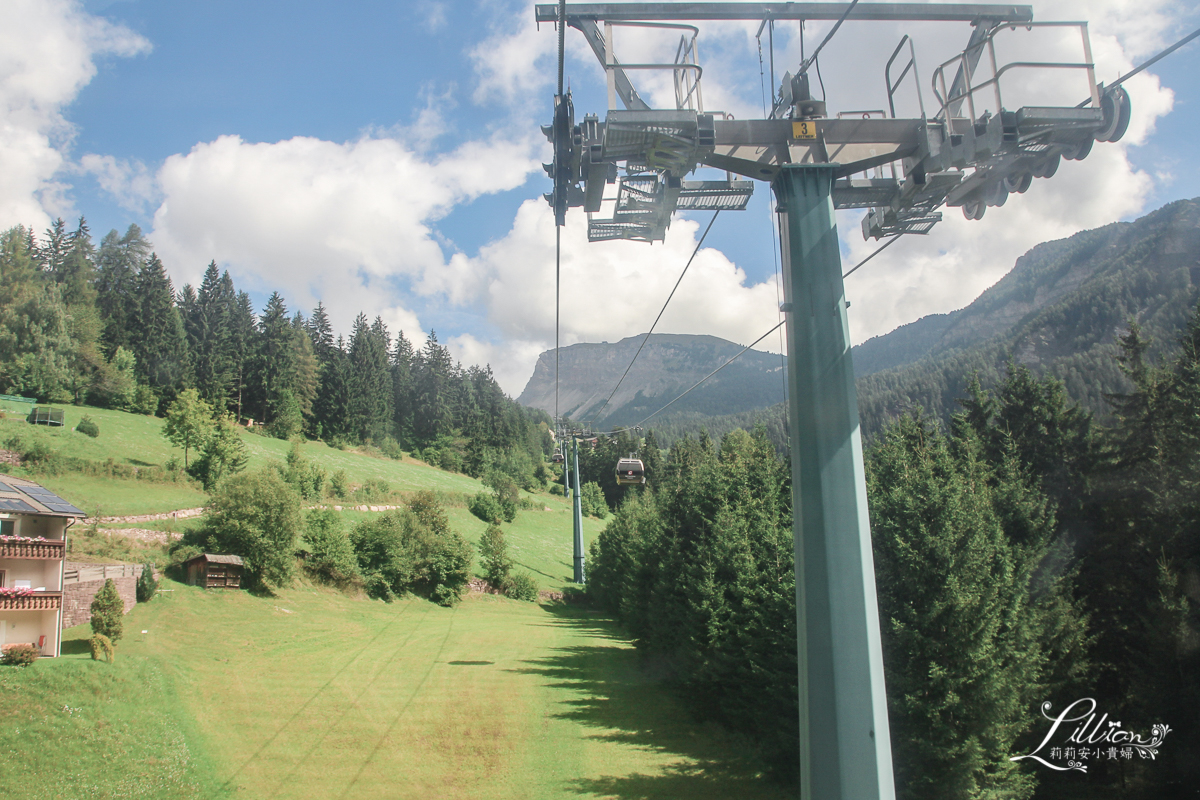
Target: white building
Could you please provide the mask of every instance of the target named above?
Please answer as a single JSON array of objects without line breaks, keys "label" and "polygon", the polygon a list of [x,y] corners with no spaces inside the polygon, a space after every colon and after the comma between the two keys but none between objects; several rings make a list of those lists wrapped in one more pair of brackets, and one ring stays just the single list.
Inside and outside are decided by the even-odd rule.
[{"label": "white building", "polygon": [[67,531],[76,520],[85,517],[85,513],[45,488],[25,479],[0,475],[0,647],[26,642],[39,646],[43,656],[59,656],[62,621],[64,557]]}]

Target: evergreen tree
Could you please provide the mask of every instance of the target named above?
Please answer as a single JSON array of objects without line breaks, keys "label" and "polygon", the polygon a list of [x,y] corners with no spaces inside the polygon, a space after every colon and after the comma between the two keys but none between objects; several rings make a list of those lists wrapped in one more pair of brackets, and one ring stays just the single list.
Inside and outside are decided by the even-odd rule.
[{"label": "evergreen tree", "polygon": [[438,343],[435,331],[431,330],[426,344],[413,359],[414,395],[414,431],[417,441],[430,442],[440,435],[450,433],[453,421],[453,391],[452,384],[454,365],[448,349]]},{"label": "evergreen tree", "polygon": [[201,396],[215,408],[225,409],[228,405],[234,380],[233,323],[236,299],[228,273],[220,275],[214,260],[206,268],[200,289],[189,304],[186,286],[180,306],[192,354],[195,385]]},{"label": "evergreen tree", "polygon": [[329,439],[351,435],[347,412],[350,395],[349,365],[344,340],[340,336],[335,346],[328,354],[328,359],[321,368],[321,388],[314,402],[314,417],[322,437]]},{"label": "evergreen tree", "polygon": [[394,415],[394,426],[397,437],[403,444],[410,445],[413,439],[414,425],[414,382],[413,371],[414,351],[411,343],[401,330],[397,335],[392,355],[392,362]]},{"label": "evergreen tree", "polygon": [[91,616],[90,623],[94,634],[106,636],[111,642],[115,643],[122,637],[123,627],[124,603],[119,594],[113,579],[109,578],[105,582],[104,586],[96,593],[90,606]]},{"label": "evergreen tree", "polygon": [[284,392],[292,392],[295,373],[294,330],[283,299],[278,292],[273,292],[258,320],[258,347],[254,355],[252,370],[256,416],[267,421],[273,420],[282,401]]},{"label": "evergreen tree", "polygon": [[155,595],[159,583],[155,580],[153,572],[153,565],[148,562],[144,564],[142,572],[136,584],[136,596],[137,602],[142,603],[148,602]]},{"label": "evergreen tree", "polygon": [[388,362],[389,343],[386,329],[378,317],[374,326],[368,326],[366,316],[360,313],[356,318],[348,352],[348,377],[349,399],[347,411],[351,431],[359,438],[379,441],[390,432],[392,415],[392,380]]},{"label": "evergreen tree", "polygon": [[137,368],[141,377],[148,385],[162,393],[170,395],[183,385],[188,375],[188,354],[186,338],[181,317],[175,303],[174,289],[162,263],[152,252],[150,257],[138,274],[135,290],[138,301],[138,318],[133,321],[134,337],[131,348],[137,359]]},{"label": "evergreen tree", "polygon": [[502,530],[499,525],[493,522],[487,528],[481,537],[479,545],[480,553],[480,566],[483,572],[483,576],[494,589],[503,590],[508,580],[513,563],[508,554],[507,547]]},{"label": "evergreen tree", "polygon": [[[252,367],[259,344],[256,319],[249,296],[246,292],[238,292],[233,307],[230,330],[230,350],[232,365],[235,415],[238,420],[242,419]],[[231,295],[233,291],[233,285],[226,272],[223,278],[223,293]]]},{"label": "evergreen tree", "polygon": [[57,286],[38,268],[30,247],[36,243],[22,226],[0,233],[0,392],[33,396],[45,401],[62,402],[72,400],[78,349],[71,336],[70,321]]},{"label": "evergreen tree", "polygon": [[113,229],[103,239],[97,255],[97,304],[104,328],[102,339],[107,353],[111,355],[120,345],[133,352],[138,352],[133,341],[137,337],[136,323],[140,305],[137,290],[139,272],[150,255],[151,247],[136,224],[132,224],[122,237]]}]

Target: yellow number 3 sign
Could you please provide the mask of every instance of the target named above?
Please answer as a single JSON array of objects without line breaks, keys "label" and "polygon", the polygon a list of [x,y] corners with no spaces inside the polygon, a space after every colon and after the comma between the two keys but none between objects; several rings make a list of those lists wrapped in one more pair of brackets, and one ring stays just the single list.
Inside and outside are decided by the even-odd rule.
[{"label": "yellow number 3 sign", "polygon": [[804,120],[802,121],[793,121],[792,126],[794,139],[815,139],[817,136],[817,130],[815,122],[810,120]]}]

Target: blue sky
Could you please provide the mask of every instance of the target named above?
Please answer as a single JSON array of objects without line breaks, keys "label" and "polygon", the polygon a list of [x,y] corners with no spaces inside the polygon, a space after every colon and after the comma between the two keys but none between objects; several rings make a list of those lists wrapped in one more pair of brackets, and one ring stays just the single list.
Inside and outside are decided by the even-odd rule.
[{"label": "blue sky", "polygon": [[[465,363],[492,363],[507,392],[519,394],[539,352],[553,345],[553,227],[540,196],[549,186],[538,164],[550,156],[536,126],[551,116],[555,33],[534,28],[532,2],[204,2],[10,0],[0,11],[0,110],[8,123],[0,144],[0,225],[31,224],[40,232],[54,216],[86,215],[96,238],[135,222],[148,234],[178,285],[195,280],[213,258],[259,301],[274,288],[306,314],[321,299],[343,332],[361,309],[418,340],[432,327]],[[975,224],[951,209],[931,237],[903,240],[847,282],[858,341],[928,313],[961,307],[1008,270],[1017,256],[1040,241],[1144,213],[1174,199],[1200,196],[1200,170],[1191,143],[1200,120],[1200,42],[1195,42],[1129,84],[1136,113],[1130,133],[1121,144],[1104,146]],[[573,214],[564,233],[563,342],[614,340],[646,330],[709,218],[676,220],[665,243],[587,245],[582,215]],[[663,332],[711,333],[747,343],[775,324],[775,258],[767,188],[761,185],[748,211],[719,218],[661,326]],[[1059,0],[1034,4],[1036,19],[1089,18],[1100,79],[1110,79],[1200,25],[1196,10],[1165,0]],[[847,23],[821,63],[832,110],[880,106],[881,65],[902,32],[914,35],[922,65],[948,58],[970,33],[966,25],[897,26]],[[753,23],[701,27],[706,105],[745,117],[761,115],[761,92]],[[577,31],[568,31],[568,68],[578,114],[604,111],[602,73]],[[857,214],[840,218],[845,259],[858,260],[875,248],[858,233]],[[654,56],[670,43],[632,34],[617,42],[624,60]],[[798,61],[797,31],[781,27],[775,40],[778,72]],[[642,94],[665,99],[664,87],[648,77]]]}]

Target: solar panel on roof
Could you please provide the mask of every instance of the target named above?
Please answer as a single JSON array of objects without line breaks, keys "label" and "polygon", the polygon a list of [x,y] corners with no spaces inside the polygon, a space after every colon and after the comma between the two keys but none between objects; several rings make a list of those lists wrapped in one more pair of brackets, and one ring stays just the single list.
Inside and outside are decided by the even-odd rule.
[{"label": "solar panel on roof", "polygon": [[15,499],[0,498],[0,509],[12,511],[19,511],[36,512],[36,509],[24,501]]},{"label": "solar panel on roof", "polygon": [[12,487],[7,484],[0,482],[0,491],[7,492],[15,492],[16,490]]}]

